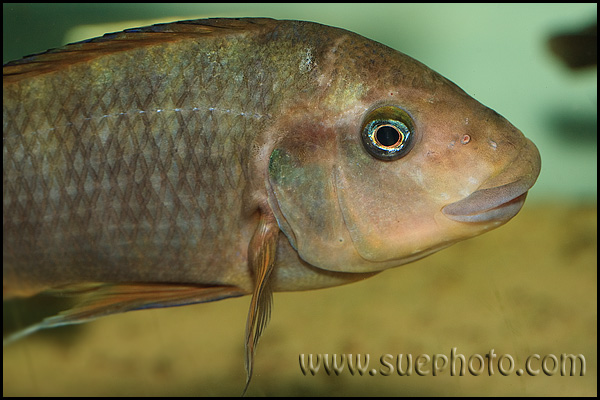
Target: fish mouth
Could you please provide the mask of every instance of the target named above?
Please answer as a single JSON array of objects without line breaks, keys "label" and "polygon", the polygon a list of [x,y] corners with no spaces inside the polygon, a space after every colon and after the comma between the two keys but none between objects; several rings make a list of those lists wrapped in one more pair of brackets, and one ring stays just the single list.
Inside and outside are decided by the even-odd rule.
[{"label": "fish mouth", "polygon": [[[443,214],[452,220],[463,222],[490,222],[495,221],[506,222],[517,214],[524,204],[528,191],[534,184],[539,174],[541,163],[539,153],[531,141],[527,140],[526,144],[517,155],[500,174],[484,182],[480,188],[465,198],[442,207]],[[508,180],[512,177],[518,177],[510,183],[499,184]]]},{"label": "fish mouth", "polygon": [[478,190],[462,200],[450,204],[445,206],[442,211],[447,217],[453,220],[461,222],[474,222],[505,221],[510,219],[518,213],[524,204],[528,189],[533,185],[527,185],[520,181],[516,181],[508,184],[492,188]]}]

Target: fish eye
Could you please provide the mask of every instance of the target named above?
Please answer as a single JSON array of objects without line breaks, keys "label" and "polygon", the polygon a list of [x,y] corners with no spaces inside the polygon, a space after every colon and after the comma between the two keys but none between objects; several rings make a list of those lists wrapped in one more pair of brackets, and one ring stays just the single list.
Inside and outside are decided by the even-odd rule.
[{"label": "fish eye", "polygon": [[403,110],[394,106],[383,106],[375,109],[368,113],[362,125],[362,141],[365,148],[372,156],[381,160],[388,161],[396,160],[406,155],[411,150],[414,140],[414,130],[411,117]]}]

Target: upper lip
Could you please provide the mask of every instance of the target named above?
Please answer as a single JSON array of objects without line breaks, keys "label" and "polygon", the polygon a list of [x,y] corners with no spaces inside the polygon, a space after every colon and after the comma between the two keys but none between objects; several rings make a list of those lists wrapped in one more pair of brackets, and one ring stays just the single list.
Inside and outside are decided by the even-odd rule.
[{"label": "upper lip", "polygon": [[[506,221],[518,213],[523,204],[528,190],[533,186],[540,172],[540,160],[539,153],[531,141],[527,140],[525,145],[501,173],[489,179],[481,185],[479,189],[459,201],[449,204],[442,208],[442,212],[449,218],[457,221],[468,222]],[[518,178],[511,182],[504,183],[510,176]]]}]

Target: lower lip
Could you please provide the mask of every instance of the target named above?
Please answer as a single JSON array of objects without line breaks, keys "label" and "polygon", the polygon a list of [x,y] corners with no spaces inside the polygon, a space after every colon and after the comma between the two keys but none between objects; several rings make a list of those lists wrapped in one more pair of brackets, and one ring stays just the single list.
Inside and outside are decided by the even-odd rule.
[{"label": "lower lip", "polygon": [[481,222],[492,222],[496,221],[505,222],[514,217],[520,210],[524,204],[527,193],[527,191],[521,195],[499,206],[481,213],[470,215],[446,215],[446,217],[455,221],[462,222],[478,223]]}]

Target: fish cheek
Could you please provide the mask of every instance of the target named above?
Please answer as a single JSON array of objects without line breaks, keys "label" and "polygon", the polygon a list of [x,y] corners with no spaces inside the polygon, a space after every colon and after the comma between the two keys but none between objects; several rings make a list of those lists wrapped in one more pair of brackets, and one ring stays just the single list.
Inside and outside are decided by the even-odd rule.
[{"label": "fish cheek", "polygon": [[[384,161],[376,160],[366,154],[358,154],[347,146],[346,154],[342,159],[347,160],[336,169],[336,184],[338,188],[338,199],[345,223],[353,242],[355,249],[364,261],[361,266],[362,272],[379,270],[400,265],[420,257],[440,244],[439,228],[434,216],[441,207],[426,189],[405,170],[419,168],[406,158],[393,161]],[[353,145],[357,150],[359,145]]]},{"label": "fish cheek", "polygon": [[[322,148],[284,143],[272,151],[269,161],[268,177],[270,189],[269,203],[275,215],[280,228],[303,260],[319,268],[334,271],[344,271],[350,258],[356,256],[354,251],[339,208],[333,178],[333,157]],[[349,255],[348,248],[352,249]]]}]

